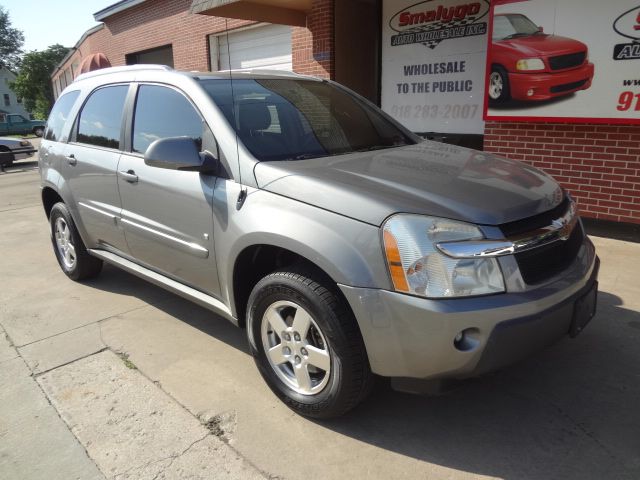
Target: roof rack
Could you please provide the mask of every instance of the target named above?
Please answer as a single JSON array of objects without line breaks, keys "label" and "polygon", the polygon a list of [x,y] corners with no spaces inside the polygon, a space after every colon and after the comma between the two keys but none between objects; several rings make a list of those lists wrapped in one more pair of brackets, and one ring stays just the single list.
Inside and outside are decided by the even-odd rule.
[{"label": "roof rack", "polygon": [[241,69],[223,70],[213,73],[240,73],[254,75],[256,74],[280,76],[297,77],[303,77],[303,75],[293,72],[286,70],[271,69],[251,68]]},{"label": "roof rack", "polygon": [[171,71],[174,69],[166,65],[150,64],[136,64],[138,65],[122,66],[105,68],[81,74],[74,80],[77,81],[102,75],[106,75],[114,73],[137,71],[159,70],[166,71]]}]

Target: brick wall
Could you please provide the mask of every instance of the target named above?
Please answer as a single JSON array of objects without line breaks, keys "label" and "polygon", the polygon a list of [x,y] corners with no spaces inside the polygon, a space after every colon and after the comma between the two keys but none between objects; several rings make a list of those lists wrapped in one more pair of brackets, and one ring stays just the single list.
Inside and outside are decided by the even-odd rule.
[{"label": "brick wall", "polygon": [[326,78],[334,78],[334,22],[333,18],[334,0],[312,0],[312,10],[307,19],[307,28],[297,27],[293,28],[292,39],[293,69],[298,73],[318,76]]},{"label": "brick wall", "polygon": [[487,123],[485,134],[485,150],[513,159],[524,161],[549,173],[568,189],[577,200],[582,215],[600,219],[636,223],[640,224],[640,125],[592,125],[516,123],[500,123]]},{"label": "brick wall", "polygon": [[[105,21],[105,28],[89,36],[78,48],[79,52],[67,61],[59,71],[63,72],[74,61],[90,54],[100,52],[106,55],[112,66],[126,65],[126,55],[170,44],[173,48],[174,68],[182,70],[209,71],[209,66],[208,35],[224,32],[227,27],[231,30],[256,23],[251,21],[222,18],[190,13],[191,0],[149,0],[143,3],[108,17]],[[294,28],[292,35],[294,71],[328,77],[333,76],[333,0],[313,0],[314,9],[308,19],[308,28]]]}]

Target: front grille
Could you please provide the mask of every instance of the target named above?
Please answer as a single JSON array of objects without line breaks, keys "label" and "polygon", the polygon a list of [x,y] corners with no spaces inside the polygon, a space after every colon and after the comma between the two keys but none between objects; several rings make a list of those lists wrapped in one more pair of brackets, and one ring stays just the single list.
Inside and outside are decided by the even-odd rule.
[{"label": "front grille", "polygon": [[550,244],[527,251],[515,254],[515,257],[524,281],[528,284],[533,285],[543,282],[562,272],[572,264],[576,257],[584,240],[584,234],[580,223],[577,223],[570,237],[565,241],[559,240]]},{"label": "front grille", "polygon": [[[560,273],[571,265],[577,256],[584,239],[584,234],[580,222],[578,222],[569,238],[565,241],[561,240],[530,250],[518,253],[514,255],[523,279],[526,283],[532,285],[541,283]],[[566,196],[561,203],[551,210],[535,216],[501,225],[500,229],[506,238],[522,237],[539,229],[551,225],[553,220],[560,218],[568,211],[570,200]]]},{"label": "front grille", "polygon": [[560,85],[551,87],[550,90],[551,93],[558,93],[565,92],[580,88],[581,87],[585,85],[587,81],[587,79],[585,79],[580,81],[567,84]]},{"label": "front grille", "polygon": [[551,210],[535,216],[503,224],[499,227],[506,238],[516,237],[533,231],[551,225],[552,221],[560,217],[565,214],[569,206],[569,199],[565,196],[562,202]]},{"label": "front grille", "polygon": [[560,70],[572,68],[579,66],[583,64],[586,58],[587,53],[584,51],[581,52],[553,57],[549,58],[549,65],[552,70]]}]

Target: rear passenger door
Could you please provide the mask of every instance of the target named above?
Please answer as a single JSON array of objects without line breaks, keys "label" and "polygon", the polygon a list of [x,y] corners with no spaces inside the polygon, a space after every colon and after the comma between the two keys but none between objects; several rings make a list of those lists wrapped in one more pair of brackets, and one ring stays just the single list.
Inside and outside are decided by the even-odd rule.
[{"label": "rear passenger door", "polygon": [[89,95],[76,119],[64,160],[64,177],[78,209],[77,213],[89,237],[88,247],[99,247],[124,252],[128,251],[123,230],[119,226],[121,206],[116,174],[123,138],[124,105],[129,89],[129,84],[117,84],[98,88]]},{"label": "rear passenger door", "polygon": [[[181,91],[165,85],[141,84],[138,89],[128,132],[128,152],[123,153],[118,170],[118,182],[122,203],[122,222],[131,254],[139,262],[174,279],[214,296],[220,294],[214,253],[212,199],[216,177],[196,172],[169,170],[145,165],[144,154],[151,143],[157,139],[184,136],[195,138],[199,143],[215,142],[198,110]],[[215,150],[215,145],[205,145],[202,149]]]}]

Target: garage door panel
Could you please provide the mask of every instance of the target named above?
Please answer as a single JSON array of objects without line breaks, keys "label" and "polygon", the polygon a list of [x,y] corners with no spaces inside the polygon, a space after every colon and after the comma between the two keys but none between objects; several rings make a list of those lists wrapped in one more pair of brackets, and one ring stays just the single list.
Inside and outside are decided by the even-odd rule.
[{"label": "garage door panel", "polygon": [[[234,33],[218,36],[219,54],[219,65],[221,70],[236,69],[265,69],[292,70],[291,37],[291,27],[279,25],[266,25]],[[214,60],[211,65],[215,65]],[[229,53],[231,58],[229,61]]]}]

